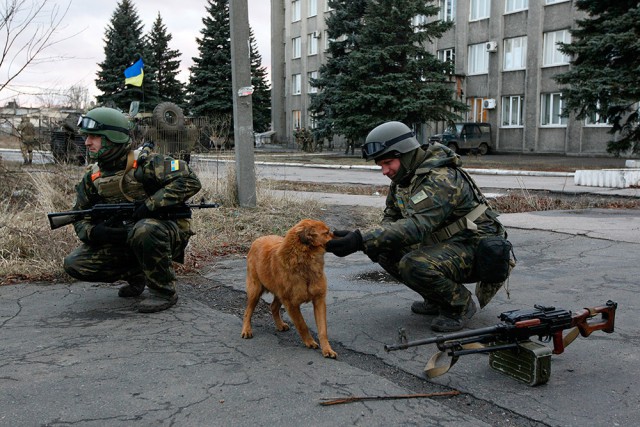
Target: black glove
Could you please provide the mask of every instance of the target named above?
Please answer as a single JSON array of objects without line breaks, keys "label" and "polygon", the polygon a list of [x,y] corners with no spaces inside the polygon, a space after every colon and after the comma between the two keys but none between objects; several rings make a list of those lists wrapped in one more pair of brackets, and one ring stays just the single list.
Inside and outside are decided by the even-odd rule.
[{"label": "black glove", "polygon": [[334,254],[339,257],[344,257],[364,248],[362,236],[359,230],[352,231],[344,230],[336,230],[333,234],[338,237],[327,242],[326,247],[326,251]]},{"label": "black glove", "polygon": [[134,211],[132,215],[132,218],[137,221],[143,218],[146,218],[151,217],[151,210],[149,210],[144,201],[142,202],[136,203],[136,206]]},{"label": "black glove", "polygon": [[127,238],[127,230],[121,227],[111,227],[104,222],[103,222],[93,227],[90,232],[90,241],[94,243],[102,244],[107,243],[118,244],[125,243]]}]

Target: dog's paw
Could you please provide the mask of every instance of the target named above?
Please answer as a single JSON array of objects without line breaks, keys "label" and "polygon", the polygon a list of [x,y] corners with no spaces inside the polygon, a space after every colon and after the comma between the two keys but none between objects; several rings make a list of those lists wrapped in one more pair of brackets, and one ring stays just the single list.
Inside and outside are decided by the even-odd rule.
[{"label": "dog's paw", "polygon": [[253,337],[253,334],[251,330],[243,330],[241,334],[241,337],[245,339],[249,339]]},{"label": "dog's paw", "polygon": [[319,344],[316,341],[312,340],[311,341],[305,342],[304,343],[307,348],[310,348],[315,349],[319,348]]},{"label": "dog's paw", "polygon": [[289,325],[283,322],[281,324],[277,325],[276,326],[278,331],[282,332],[287,331],[290,329]]},{"label": "dog's paw", "polygon": [[323,355],[325,358],[329,358],[336,359],[338,354],[330,348],[327,349],[322,351]]}]

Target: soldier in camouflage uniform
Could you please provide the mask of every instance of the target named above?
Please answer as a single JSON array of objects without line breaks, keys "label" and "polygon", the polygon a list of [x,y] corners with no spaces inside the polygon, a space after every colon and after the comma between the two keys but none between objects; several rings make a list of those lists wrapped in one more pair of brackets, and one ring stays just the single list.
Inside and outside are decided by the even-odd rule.
[{"label": "soldier in camouflage uniform", "polygon": [[181,204],[198,192],[201,187],[200,181],[184,161],[143,150],[141,154],[130,149],[129,122],[125,116],[117,110],[100,107],[92,110],[80,119],[79,126],[80,132],[87,135],[85,144],[93,161],[77,186],[74,210],[87,209],[98,203],[110,203],[135,202],[137,206],[132,218],[123,220],[114,218],[98,223],[87,219],[74,223],[76,234],[83,243],[64,259],[64,269],[69,275],[80,280],[112,283],[118,280],[126,280],[128,284],[120,288],[118,293],[120,297],[139,297],[147,285],[150,295],[138,304],[138,312],[154,312],[166,309],[175,304],[177,299],[173,261],[183,262],[185,248],[192,233],[189,219],[163,220],[154,218],[154,212]]},{"label": "soldier in camouflage uniform", "polygon": [[26,165],[32,164],[33,156],[33,149],[36,142],[36,131],[34,126],[28,117],[22,117],[21,122],[18,126],[17,130],[18,130],[20,136],[21,146],[21,151],[23,158],[23,164]]},{"label": "soldier in camouflage uniform", "polygon": [[[392,180],[381,225],[363,232],[342,230],[335,231],[336,238],[327,244],[327,251],[342,257],[361,250],[397,279],[422,296],[424,301],[415,301],[410,309],[417,314],[437,315],[430,325],[434,331],[449,332],[461,330],[477,310],[471,293],[463,284],[479,281],[474,272],[474,257],[480,238],[492,235],[505,236],[505,230],[469,175],[461,169],[459,157],[446,147],[439,144],[422,147],[407,126],[399,122],[387,122],[370,131],[363,147],[363,157],[367,160],[373,159],[382,169],[383,174]],[[464,224],[452,230],[451,224]]]}]

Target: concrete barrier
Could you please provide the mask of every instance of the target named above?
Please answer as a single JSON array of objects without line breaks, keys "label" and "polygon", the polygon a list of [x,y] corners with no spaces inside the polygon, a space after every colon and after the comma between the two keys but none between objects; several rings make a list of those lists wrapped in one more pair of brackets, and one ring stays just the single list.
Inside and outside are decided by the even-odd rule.
[{"label": "concrete barrier", "polygon": [[640,169],[635,169],[627,168],[625,169],[614,169],[592,170],[576,170],[574,177],[574,181],[575,185],[582,186],[609,187],[612,188],[623,188],[638,187],[640,184]]}]

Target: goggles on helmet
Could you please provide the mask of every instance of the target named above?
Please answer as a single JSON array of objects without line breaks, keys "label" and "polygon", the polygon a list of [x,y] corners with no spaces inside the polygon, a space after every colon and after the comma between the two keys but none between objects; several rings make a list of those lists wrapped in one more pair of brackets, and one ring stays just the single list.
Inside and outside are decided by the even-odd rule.
[{"label": "goggles on helmet", "polygon": [[399,136],[383,142],[373,141],[367,142],[362,146],[362,150],[363,158],[374,158],[381,154],[390,147],[395,144],[401,141],[414,136],[414,132],[409,132]]},{"label": "goggles on helmet", "polygon": [[129,135],[129,130],[125,128],[116,126],[107,125],[99,122],[89,117],[85,116],[81,116],[78,121],[77,126],[83,130],[87,132],[93,132],[109,130],[116,131]]}]

